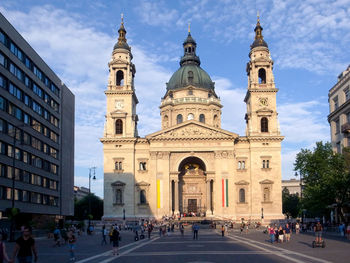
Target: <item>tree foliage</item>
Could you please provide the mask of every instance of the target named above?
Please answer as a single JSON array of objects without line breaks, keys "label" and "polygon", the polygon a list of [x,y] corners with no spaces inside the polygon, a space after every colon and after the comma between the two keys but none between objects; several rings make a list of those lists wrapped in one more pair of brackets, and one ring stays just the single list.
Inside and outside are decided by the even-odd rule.
[{"label": "tree foliage", "polygon": [[290,194],[287,188],[284,188],[282,192],[282,200],[283,214],[288,215],[286,216],[296,218],[300,213],[301,206],[300,205],[300,199],[298,195],[296,194]]},{"label": "tree foliage", "polygon": [[[97,196],[91,193],[83,198],[75,201],[75,209],[74,216],[76,220],[81,220],[88,219],[89,217],[95,220],[100,220],[103,215],[103,200],[102,200]],[[91,212],[89,215],[89,200],[90,198],[91,206]]]},{"label": "tree foliage", "polygon": [[295,170],[299,172],[302,179],[303,189],[303,198],[302,202],[305,209],[314,216],[318,215],[318,216],[328,213],[330,205],[336,205],[339,213],[342,217],[344,205],[349,202],[350,180],[349,168],[350,160],[350,151],[348,156],[341,154],[333,153],[331,144],[327,143],[317,142],[313,151],[306,149],[302,149],[297,155],[295,163]]}]

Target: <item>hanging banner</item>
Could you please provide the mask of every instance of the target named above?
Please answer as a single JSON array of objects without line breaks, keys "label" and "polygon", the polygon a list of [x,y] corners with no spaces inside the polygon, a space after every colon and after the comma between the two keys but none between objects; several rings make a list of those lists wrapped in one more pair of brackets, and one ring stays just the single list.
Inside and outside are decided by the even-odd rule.
[{"label": "hanging banner", "polygon": [[222,179],[222,207],[228,207],[228,179]]},{"label": "hanging banner", "polygon": [[162,202],[161,198],[162,194],[161,191],[162,193],[162,184],[161,180],[157,180],[157,208],[161,208],[162,206]]}]

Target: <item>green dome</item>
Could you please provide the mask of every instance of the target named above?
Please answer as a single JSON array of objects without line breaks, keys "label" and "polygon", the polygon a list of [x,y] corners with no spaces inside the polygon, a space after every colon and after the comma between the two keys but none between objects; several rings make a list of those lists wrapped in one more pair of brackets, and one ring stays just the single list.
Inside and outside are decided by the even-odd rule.
[{"label": "green dome", "polygon": [[188,85],[192,85],[199,88],[209,89],[214,90],[214,84],[211,79],[209,75],[199,66],[194,64],[185,64],[187,65],[182,65],[172,76],[167,84],[167,90],[173,90],[188,86]]}]

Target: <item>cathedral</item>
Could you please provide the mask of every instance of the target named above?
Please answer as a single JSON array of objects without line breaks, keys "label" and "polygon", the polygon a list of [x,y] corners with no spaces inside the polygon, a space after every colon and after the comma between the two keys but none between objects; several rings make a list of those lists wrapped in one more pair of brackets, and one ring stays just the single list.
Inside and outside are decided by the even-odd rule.
[{"label": "cathedral", "polygon": [[259,17],[255,29],[255,38],[250,47],[249,58],[246,68],[248,79],[247,91],[244,101],[246,105],[246,130],[245,137],[221,128],[221,103],[213,82],[207,72],[200,67],[201,62],[196,53],[197,44],[189,30],[188,35],[183,44],[184,53],[180,60],[180,67],[172,76],[166,86],[165,95],[161,98],[160,107],[161,125],[160,130],[143,137],[138,136],[137,128],[138,118],[136,106],[139,102],[135,93],[134,80],[136,72],[130,47],[127,42],[123,19],[119,31],[119,38],[113,50],[109,65],[109,76],[106,92],[106,119],[103,137],[99,140],[103,143],[104,165],[104,220],[112,220],[144,218],[161,218],[165,215],[185,216],[192,215],[200,217],[238,221],[244,220],[269,221],[283,218],[281,190],[281,142],[284,138],[280,133],[276,103],[276,95],[278,90],[275,86],[273,72],[273,64],[267,44],[263,38]]}]

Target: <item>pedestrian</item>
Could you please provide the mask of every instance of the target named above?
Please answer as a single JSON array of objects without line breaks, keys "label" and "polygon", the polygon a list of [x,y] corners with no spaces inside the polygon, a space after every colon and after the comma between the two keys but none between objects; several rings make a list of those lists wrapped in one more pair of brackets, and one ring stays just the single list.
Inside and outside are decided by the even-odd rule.
[{"label": "pedestrian", "polygon": [[7,254],[6,249],[5,243],[3,241],[3,235],[0,231],[0,263],[3,263],[5,259],[8,262],[12,262],[14,261],[10,260]]},{"label": "pedestrian", "polygon": [[14,248],[12,260],[14,260],[17,256],[18,262],[19,263],[32,263],[33,255],[34,253],[34,262],[37,262],[38,257],[36,248],[35,244],[35,240],[31,237],[31,231],[30,227],[25,226],[23,230],[22,234],[23,235],[16,240],[16,244]]},{"label": "pedestrian", "polygon": [[282,227],[283,226],[279,226],[278,233],[278,239],[279,243],[283,243],[284,235],[284,231]]},{"label": "pedestrian", "polygon": [[61,233],[59,228],[58,227],[57,225],[53,233],[54,235],[54,247],[56,246],[60,246]]},{"label": "pedestrian", "polygon": [[148,234],[148,238],[149,240],[151,236],[151,232],[153,231],[153,225],[150,223],[147,228]]},{"label": "pedestrian", "polygon": [[243,232],[244,227],[244,223],[241,223],[240,228],[240,234],[244,233]]},{"label": "pedestrian", "polygon": [[102,233],[102,238],[101,245],[106,244],[107,244],[106,239],[106,235],[107,237],[108,232],[105,226],[106,225],[103,225],[102,229],[101,233],[102,231],[101,235]]},{"label": "pedestrian", "polygon": [[287,223],[284,230],[286,242],[289,242],[290,240],[291,230],[288,223]]},{"label": "pedestrian", "polygon": [[70,255],[70,261],[75,261],[75,256],[74,252],[75,250],[76,238],[72,231],[69,231],[68,236],[68,243]]},{"label": "pedestrian", "polygon": [[113,230],[114,229],[113,226],[113,224],[110,228],[109,233],[109,238],[110,244],[112,244],[112,240]]},{"label": "pedestrian", "polygon": [[277,225],[274,226],[275,238],[275,242],[278,243],[279,238],[279,234],[278,230]]},{"label": "pedestrian", "polygon": [[223,224],[221,227],[222,238],[223,237],[224,237],[225,232],[225,228]]},{"label": "pedestrian", "polygon": [[346,230],[347,239],[350,240],[350,223],[348,223]]},{"label": "pedestrian", "polygon": [[194,239],[198,240],[198,236],[199,226],[195,223],[193,226],[193,239]]},{"label": "pedestrian", "polygon": [[295,224],[295,228],[296,234],[299,234],[300,232],[300,225],[298,222]]},{"label": "pedestrian", "polygon": [[120,234],[116,226],[113,230],[112,238],[113,246],[113,253],[111,254],[115,255],[119,255],[118,249],[119,245],[120,238]]},{"label": "pedestrian", "polygon": [[246,232],[246,234],[248,234],[249,226],[248,222],[245,226]]},{"label": "pedestrian", "polygon": [[163,236],[162,235],[162,226],[159,226],[159,237]]},{"label": "pedestrian", "polygon": [[270,236],[270,241],[273,245],[275,234],[275,232],[273,226],[269,226],[268,228],[268,232]]},{"label": "pedestrian", "polygon": [[184,225],[182,224],[181,223],[180,228],[181,236],[184,237]]}]

